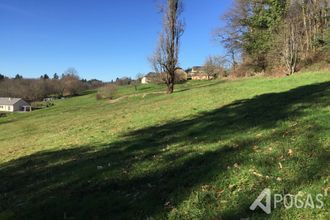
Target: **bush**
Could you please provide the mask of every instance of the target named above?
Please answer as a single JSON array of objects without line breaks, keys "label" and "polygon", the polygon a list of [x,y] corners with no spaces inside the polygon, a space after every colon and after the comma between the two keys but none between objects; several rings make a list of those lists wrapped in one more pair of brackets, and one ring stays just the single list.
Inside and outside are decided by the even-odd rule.
[{"label": "bush", "polygon": [[40,102],[32,102],[31,104],[33,109],[41,109],[53,107],[55,104],[53,102],[49,101],[46,102],[42,101]]},{"label": "bush", "polygon": [[188,76],[186,72],[185,71],[181,69],[177,69],[175,72],[175,83],[181,83],[187,81],[187,76]]},{"label": "bush", "polygon": [[245,77],[254,76],[256,73],[255,69],[249,64],[242,64],[238,66],[237,66],[235,70],[232,71],[230,75],[232,78],[236,78]]},{"label": "bush", "polygon": [[105,86],[100,88],[98,91],[97,95],[96,93],[96,98],[97,100],[104,99],[104,98],[113,99],[117,92],[117,86],[114,84],[109,84]]},{"label": "bush", "polygon": [[96,96],[96,100],[101,100],[102,99],[102,95],[99,93],[97,93]]}]

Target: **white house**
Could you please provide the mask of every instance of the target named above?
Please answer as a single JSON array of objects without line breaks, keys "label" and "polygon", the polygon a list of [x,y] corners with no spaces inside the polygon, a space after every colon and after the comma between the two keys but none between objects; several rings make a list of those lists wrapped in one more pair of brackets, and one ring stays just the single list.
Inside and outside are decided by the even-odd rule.
[{"label": "white house", "polygon": [[141,84],[148,84],[149,83],[149,79],[145,76],[141,79]]},{"label": "white house", "polygon": [[19,98],[1,97],[0,98],[0,112],[9,112],[26,111],[30,111],[32,110],[31,105],[24,101],[23,99]]}]

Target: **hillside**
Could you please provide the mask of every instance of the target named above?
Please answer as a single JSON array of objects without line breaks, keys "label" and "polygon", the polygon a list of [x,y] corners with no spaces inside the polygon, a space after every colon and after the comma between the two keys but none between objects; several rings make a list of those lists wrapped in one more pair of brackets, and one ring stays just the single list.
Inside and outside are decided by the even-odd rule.
[{"label": "hillside", "polygon": [[305,73],[283,78],[254,78],[226,81],[191,82],[177,86],[174,95],[158,93],[165,90],[162,86],[142,85],[136,93],[133,87],[123,87],[118,95],[125,98],[111,104],[108,100],[96,101],[94,93],[74,98],[56,101],[54,107],[25,114],[13,114],[0,120],[0,219],[60,219],[64,218],[87,219],[144,219],[148,218],[195,219],[215,218],[224,219],[250,218],[295,219],[328,219],[330,201],[327,196],[325,209],[275,209],[269,217],[261,211],[251,212],[248,208],[264,188],[270,188],[276,192],[296,193],[323,193],[330,188],[330,172],[329,168],[330,154],[330,73]]}]

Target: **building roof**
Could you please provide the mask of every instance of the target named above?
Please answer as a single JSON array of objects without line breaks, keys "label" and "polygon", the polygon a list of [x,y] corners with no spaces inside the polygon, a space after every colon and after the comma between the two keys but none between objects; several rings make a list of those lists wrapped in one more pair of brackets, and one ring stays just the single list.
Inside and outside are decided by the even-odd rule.
[{"label": "building roof", "polygon": [[193,66],[192,69],[199,70],[203,69],[205,67],[201,66]]},{"label": "building roof", "polygon": [[0,97],[0,105],[14,105],[16,103],[22,99],[20,98],[16,98],[4,97]]}]

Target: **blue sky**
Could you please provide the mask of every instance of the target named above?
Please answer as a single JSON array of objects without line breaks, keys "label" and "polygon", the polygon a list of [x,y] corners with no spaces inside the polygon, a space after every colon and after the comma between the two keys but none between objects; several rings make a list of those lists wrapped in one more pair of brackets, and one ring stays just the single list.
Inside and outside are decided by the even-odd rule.
[{"label": "blue sky", "polygon": [[[61,74],[69,67],[73,67],[77,69],[81,77],[89,79],[95,78],[107,81],[117,77],[128,76],[134,77],[139,73],[146,73],[152,70],[146,58],[152,54],[156,45],[161,26],[162,15],[157,12],[157,0],[25,0],[0,0],[0,73],[10,76],[20,74],[26,77],[38,77],[43,74],[53,75],[55,72]],[[211,34],[214,29],[222,25],[219,18],[231,5],[231,0],[185,0],[185,10],[183,15],[186,23],[186,29],[182,39],[180,58],[180,65],[185,68],[195,65],[201,65],[207,55],[224,54],[223,48],[212,40]]]}]

